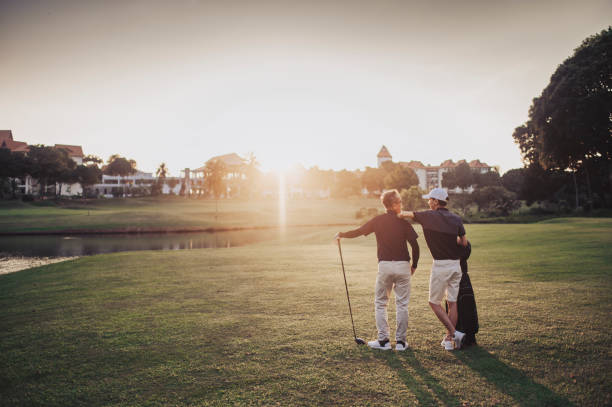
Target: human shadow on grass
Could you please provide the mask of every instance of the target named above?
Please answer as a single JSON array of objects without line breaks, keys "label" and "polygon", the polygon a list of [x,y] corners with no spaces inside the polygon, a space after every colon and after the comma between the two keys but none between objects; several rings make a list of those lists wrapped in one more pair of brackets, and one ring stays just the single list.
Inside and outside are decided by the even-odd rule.
[{"label": "human shadow on grass", "polygon": [[511,367],[500,361],[497,357],[481,347],[474,346],[464,350],[452,353],[462,362],[495,386],[502,392],[513,398],[518,404],[528,406],[574,406],[569,400],[562,396],[555,393],[546,387],[531,380],[525,373],[518,369]]},{"label": "human shadow on grass", "polygon": [[[411,349],[407,349],[399,355],[394,352],[382,353],[375,354],[377,357],[386,361],[389,366],[397,372],[399,377],[406,386],[416,397],[420,405],[433,405],[456,406],[461,405],[461,401],[451,394],[439,383],[437,379],[426,370],[417,359],[415,354]],[[404,364],[408,364],[407,368]]]}]

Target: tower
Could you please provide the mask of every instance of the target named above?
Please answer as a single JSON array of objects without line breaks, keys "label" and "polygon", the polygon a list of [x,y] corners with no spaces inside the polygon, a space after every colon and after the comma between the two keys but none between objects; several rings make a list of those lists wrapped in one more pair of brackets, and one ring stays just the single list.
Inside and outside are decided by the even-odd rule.
[{"label": "tower", "polygon": [[392,161],[392,157],[387,148],[383,145],[378,154],[377,155],[378,163],[378,167],[381,167],[382,163],[386,161]]}]

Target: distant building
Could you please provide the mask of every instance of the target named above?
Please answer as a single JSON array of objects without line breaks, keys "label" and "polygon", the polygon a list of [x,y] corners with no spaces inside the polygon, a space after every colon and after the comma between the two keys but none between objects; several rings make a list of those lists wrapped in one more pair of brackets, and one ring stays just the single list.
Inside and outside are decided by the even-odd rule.
[{"label": "distant building", "polygon": [[378,167],[381,167],[382,163],[388,161],[392,161],[392,157],[387,148],[383,145],[381,149],[377,155],[378,165]]},{"label": "distant building", "polygon": [[[499,168],[481,162],[477,159],[470,161],[468,164],[466,160],[460,160],[456,163],[449,159],[437,166],[425,165],[420,161],[398,162],[401,166],[409,168],[413,170],[417,176],[419,181],[419,188],[426,191],[436,187],[442,187],[442,182],[443,174],[463,163],[467,163],[471,169],[483,173],[491,171],[495,171],[499,172]],[[387,148],[383,145],[377,156],[379,168],[384,161],[392,161],[392,157]],[[464,192],[473,192],[471,187],[464,191],[460,188],[456,188],[450,191],[457,193]]]},{"label": "distant building", "polygon": [[141,190],[145,190],[149,191],[155,180],[152,173],[137,171],[133,175],[121,176],[103,175],[101,184],[96,184],[91,188],[95,191],[95,195],[104,196],[102,197],[110,198],[118,196],[122,196],[125,190],[126,196],[131,196],[134,189]]},{"label": "distant building", "polygon": [[0,148],[6,148],[14,152],[23,152],[25,153],[29,151],[28,145],[26,142],[16,141],[13,139],[12,130],[0,130]]},{"label": "distant building", "polygon": [[[0,148],[7,148],[13,152],[20,152],[26,154],[30,151],[28,143],[14,140],[11,130],[0,130]],[[84,154],[81,146],[71,145],[56,144],[54,148],[65,150],[70,158],[78,165],[82,165]],[[32,194],[39,193],[40,186],[37,180],[27,175],[18,189],[25,194]],[[61,196],[70,196],[82,194],[82,188],[80,184],[76,183],[74,184],[55,184],[56,191],[61,189]],[[52,188],[55,186],[51,185],[47,188]]]},{"label": "distant building", "polygon": [[185,169],[184,174],[189,174],[189,177],[185,177],[190,186],[190,193],[204,194],[204,180],[206,169],[206,164],[216,161],[219,161],[223,163],[227,172],[225,178],[227,184],[227,188],[224,197],[228,197],[238,195],[240,194],[240,181],[245,178],[244,169],[247,161],[236,153],[230,153],[224,155],[216,156],[209,159],[203,166],[190,171],[189,169]]}]

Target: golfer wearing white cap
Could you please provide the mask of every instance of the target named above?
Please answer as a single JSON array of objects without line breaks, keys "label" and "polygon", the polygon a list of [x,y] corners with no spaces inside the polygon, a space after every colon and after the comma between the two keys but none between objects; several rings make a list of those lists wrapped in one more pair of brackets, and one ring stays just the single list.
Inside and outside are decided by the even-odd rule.
[{"label": "golfer wearing white cap", "polygon": [[[448,193],[443,188],[435,188],[422,197],[428,199],[428,204],[431,210],[416,212],[401,212],[400,217],[412,219],[422,225],[425,239],[432,255],[433,261],[430,278],[429,297],[429,304],[438,318],[447,329],[447,334],[441,343],[446,350],[460,349],[462,345],[465,334],[455,330],[458,316],[457,311],[457,297],[461,278],[460,257],[461,253],[459,245],[467,246],[467,239],[464,227],[460,217],[448,211],[446,207],[448,199]],[[448,307],[448,315],[440,305],[446,292]]]}]

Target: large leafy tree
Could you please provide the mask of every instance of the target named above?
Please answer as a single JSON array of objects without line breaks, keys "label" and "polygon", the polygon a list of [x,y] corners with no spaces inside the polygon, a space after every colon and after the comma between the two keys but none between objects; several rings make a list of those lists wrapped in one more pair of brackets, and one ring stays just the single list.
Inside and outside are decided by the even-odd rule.
[{"label": "large leafy tree", "polygon": [[385,185],[384,181],[387,174],[384,168],[378,168],[366,167],[363,173],[362,178],[362,186],[366,188],[370,193],[380,192],[384,189]]},{"label": "large leafy tree", "polygon": [[463,189],[467,188],[474,184],[474,174],[468,163],[462,162],[462,163],[443,174],[442,182],[442,186],[449,188],[454,188],[459,187]]},{"label": "large leafy tree", "polygon": [[508,190],[517,194],[521,193],[523,186],[525,177],[526,169],[522,168],[518,168],[516,169],[512,169],[505,172],[501,179],[502,186]]},{"label": "large leafy tree", "polygon": [[28,174],[28,162],[26,156],[22,153],[18,152],[16,153],[6,148],[0,148],[0,183],[2,184],[0,188],[0,197],[4,198],[4,188],[10,189],[12,197],[16,199],[16,191],[18,183],[18,179],[22,179]]},{"label": "large leafy tree", "polygon": [[390,189],[396,189],[400,190],[404,189],[408,189],[412,186],[418,185],[418,178],[415,172],[411,169],[406,167],[402,167],[401,165],[397,165],[394,169],[387,174],[384,179],[384,184],[385,188]]},{"label": "large leafy tree", "polygon": [[423,209],[427,207],[426,200],[422,197],[425,192],[421,190],[418,186],[411,186],[410,188],[401,190],[402,208],[405,210],[409,210],[413,211],[419,209]]},{"label": "large leafy tree", "polygon": [[83,190],[83,198],[89,195],[89,188],[93,185],[100,182],[102,175],[102,171],[97,165],[93,164],[87,165],[79,165],[76,169],[76,177],[77,181],[81,186]]},{"label": "large leafy tree", "polygon": [[74,171],[76,168],[76,164],[69,156],[65,150],[53,147],[40,145],[33,145],[29,147],[28,158],[28,163],[30,175],[34,178],[38,179],[41,190],[41,196],[46,194],[47,185],[64,182],[74,182]]},{"label": "large leafy tree", "polygon": [[[136,173],[136,161],[132,159],[128,159],[120,156],[117,154],[113,154],[108,160],[106,165],[102,169],[103,174],[115,176],[125,177]],[[123,183],[123,195],[125,195],[125,183]]]},{"label": "large leafy tree", "polygon": [[537,163],[544,169],[572,170],[584,174],[590,194],[591,189],[591,173],[605,171],[609,176],[596,178],[605,184],[595,187],[602,192],[611,187],[612,163],[612,26],[598,34],[588,38],[575,50],[574,54],[563,62],[553,74],[548,85],[539,97],[534,98],[530,108],[528,121],[514,130],[513,137],[519,145],[526,165]]}]

